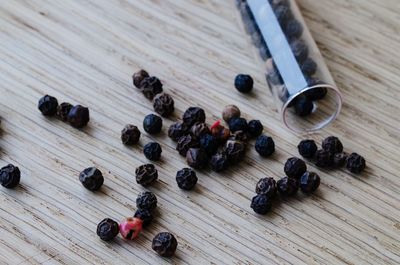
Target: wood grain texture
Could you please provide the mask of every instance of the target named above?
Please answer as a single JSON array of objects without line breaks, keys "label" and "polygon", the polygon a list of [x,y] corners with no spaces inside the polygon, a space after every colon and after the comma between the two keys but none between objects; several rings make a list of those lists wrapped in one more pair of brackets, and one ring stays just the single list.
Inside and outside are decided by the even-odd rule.
[{"label": "wood grain texture", "polygon": [[[0,189],[0,264],[349,264],[400,264],[400,150],[400,87],[399,23],[400,5],[399,0],[338,0],[328,1],[298,0],[299,6],[345,98],[342,114],[333,125],[320,133],[310,136],[318,141],[331,134],[342,138],[346,151],[356,151],[365,156],[368,163],[366,173],[354,177],[344,170],[327,171],[308,166],[321,175],[322,185],[315,195],[276,202],[271,213],[266,216],[256,216],[249,207],[255,184],[259,178],[267,176],[278,178],[283,175],[283,164],[287,158],[297,154],[296,146],[302,137],[289,132],[283,127],[260,68],[254,61],[254,54],[244,33],[233,1],[211,0],[24,0],[1,0],[0,5],[0,114],[2,118],[0,144],[0,164],[12,163],[19,166],[22,172],[21,186],[14,190]],[[175,172],[187,164],[174,150],[175,145],[166,135],[166,129],[188,106],[197,105],[206,108],[210,123],[219,117],[223,105],[237,104],[247,118],[259,118],[266,126],[266,132],[276,140],[277,152],[271,159],[260,159],[252,148],[242,166],[221,175],[206,170],[198,173],[199,181],[196,191],[186,192],[179,190],[175,182]],[[159,210],[155,223],[134,242],[126,242],[119,238],[111,243],[102,243],[95,234],[96,224],[105,217],[121,220],[134,213],[136,195],[143,189],[134,180],[134,168],[147,161],[142,154],[142,145],[151,140],[159,141],[163,148],[163,160],[157,164],[160,175],[158,183],[150,188],[159,197]],[[166,89],[175,99],[177,109],[173,118],[164,120],[164,133],[154,137],[144,133],[137,148],[125,148],[120,141],[120,131],[126,123],[141,125],[144,116],[152,111],[152,106],[131,84],[131,74],[142,67],[163,80]],[[90,106],[91,120],[89,128],[79,131],[57,120],[44,118],[36,108],[37,100],[46,93],[65,101]],[[171,259],[161,259],[151,249],[151,239],[158,231],[170,231],[177,236],[179,244],[177,255]],[[83,188],[76,175],[87,166],[97,166],[105,174],[105,184],[100,192],[92,193]],[[240,95],[233,89],[232,80],[238,72],[250,73],[256,79],[255,92],[249,96]]]}]

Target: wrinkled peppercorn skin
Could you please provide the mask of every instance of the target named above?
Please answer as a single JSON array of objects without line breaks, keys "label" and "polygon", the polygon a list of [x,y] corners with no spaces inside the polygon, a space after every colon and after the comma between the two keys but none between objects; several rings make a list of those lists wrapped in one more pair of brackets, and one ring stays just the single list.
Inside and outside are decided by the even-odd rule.
[{"label": "wrinkled peppercorn skin", "polygon": [[98,224],[96,233],[100,238],[101,240],[106,241],[110,241],[116,237],[118,235],[119,231],[119,224],[115,221],[109,218],[107,218],[103,220]]},{"label": "wrinkled peppercorn skin", "polygon": [[154,217],[151,211],[146,209],[137,209],[134,215],[134,217],[139,219],[143,221],[143,227],[148,227],[152,222],[154,218]]},{"label": "wrinkled peppercorn skin", "polygon": [[207,124],[205,123],[196,123],[191,127],[190,132],[193,136],[199,139],[203,136],[207,134],[210,134],[211,132]]},{"label": "wrinkled peppercorn skin", "polygon": [[232,118],[229,122],[229,128],[232,133],[237,132],[235,131],[240,131],[247,132],[248,128],[248,124],[246,120],[247,119],[241,118]]},{"label": "wrinkled peppercorn skin", "polygon": [[157,77],[153,76],[149,77],[145,77],[140,84],[140,88],[142,91],[143,95],[147,98],[151,100],[158,94],[162,93],[163,91],[163,86],[161,82]]},{"label": "wrinkled peppercorn skin", "polygon": [[171,115],[174,111],[174,101],[172,97],[168,94],[164,93],[159,93],[161,94],[156,95],[153,100],[153,106],[155,111],[163,117],[167,117]]},{"label": "wrinkled peppercorn skin", "polygon": [[291,178],[298,179],[307,171],[307,167],[304,161],[296,157],[291,157],[293,158],[289,158],[285,164],[284,169],[285,174],[289,177]]},{"label": "wrinkled peppercorn skin", "polygon": [[343,146],[341,142],[337,137],[331,136],[323,140],[322,144],[322,148],[327,151],[334,154],[337,153],[339,153],[343,151]]},{"label": "wrinkled peppercorn skin", "polygon": [[146,158],[152,161],[156,161],[160,160],[162,151],[161,145],[155,142],[151,142],[147,144],[146,144],[143,149],[143,152]]},{"label": "wrinkled peppercorn skin", "polygon": [[99,190],[102,185],[103,185],[104,179],[102,174],[101,171],[94,167],[90,167],[81,172],[79,176],[79,179],[83,186],[89,190],[94,191]]},{"label": "wrinkled peppercorn skin", "polygon": [[139,194],[136,200],[136,204],[137,208],[151,211],[155,209],[157,206],[157,198],[154,193],[147,191],[139,193]]},{"label": "wrinkled peppercorn skin", "polygon": [[272,204],[271,198],[264,194],[259,194],[252,198],[251,204],[251,208],[254,210],[255,213],[263,215],[268,213],[271,210]]},{"label": "wrinkled peppercorn skin", "polygon": [[250,75],[242,74],[238,74],[235,79],[234,83],[235,87],[239,92],[244,93],[250,93],[253,88],[254,81]]},{"label": "wrinkled peppercorn skin", "polygon": [[90,119],[89,109],[80,105],[77,105],[73,107],[69,111],[67,119],[71,126],[72,126],[79,129],[85,127],[88,123]]},{"label": "wrinkled peppercorn skin", "polygon": [[168,132],[168,136],[174,141],[178,141],[180,138],[189,133],[189,129],[187,125],[181,122],[175,122],[177,123],[173,123],[169,128]]},{"label": "wrinkled peppercorn skin", "polygon": [[233,105],[227,105],[224,109],[222,113],[222,118],[227,122],[228,122],[233,118],[239,118],[241,116],[241,112],[239,108],[237,106]]},{"label": "wrinkled peppercorn skin", "polygon": [[161,132],[162,126],[162,118],[154,114],[148,114],[150,115],[146,115],[143,121],[143,127],[146,132],[150,134],[156,134]]},{"label": "wrinkled peppercorn skin", "polygon": [[308,140],[303,140],[299,143],[298,148],[299,154],[304,157],[307,158],[313,158],[318,148],[314,140],[312,140],[306,139]]},{"label": "wrinkled peppercorn skin", "polygon": [[312,193],[316,191],[320,184],[320,178],[316,173],[312,172],[307,172],[303,174],[300,179],[300,188],[302,192],[307,193]]},{"label": "wrinkled peppercorn skin", "polygon": [[343,167],[346,163],[348,156],[348,154],[344,152],[340,152],[342,153],[338,153],[334,154],[333,162],[333,166],[336,168],[338,168]]},{"label": "wrinkled peppercorn skin", "polygon": [[20,180],[20,176],[21,174],[19,168],[11,164],[8,164],[8,165],[0,169],[0,182],[3,187],[10,189],[14,188],[19,185]]},{"label": "wrinkled peppercorn skin", "polygon": [[229,161],[227,156],[225,153],[221,152],[216,154],[211,157],[210,165],[212,170],[216,172],[221,172],[225,170],[228,166],[229,165]]},{"label": "wrinkled peppercorn skin", "polygon": [[276,193],[277,189],[276,182],[273,178],[261,178],[256,185],[256,193],[259,194],[263,194],[269,197],[273,197]]},{"label": "wrinkled peppercorn skin", "polygon": [[152,164],[145,164],[140,166],[135,170],[136,178],[136,182],[141,185],[146,186],[150,185],[152,183],[158,179],[158,172],[154,165]]},{"label": "wrinkled peppercorn skin", "polygon": [[285,177],[277,181],[277,189],[279,193],[283,196],[292,196],[296,194],[299,188],[299,181],[294,178]]},{"label": "wrinkled peppercorn skin", "polygon": [[132,78],[133,80],[133,84],[136,88],[140,88],[141,86],[142,81],[149,76],[148,72],[142,69],[137,72],[133,74]]},{"label": "wrinkled peppercorn skin", "polygon": [[193,189],[196,184],[198,180],[197,176],[195,171],[189,168],[183,168],[183,169],[178,171],[176,175],[176,181],[178,185],[179,188],[185,190],[189,190]]},{"label": "wrinkled peppercorn skin", "polygon": [[207,165],[208,159],[207,153],[201,148],[190,148],[187,152],[186,156],[187,164],[191,167],[197,169],[201,169],[205,167]]},{"label": "wrinkled peppercorn skin", "polygon": [[161,232],[155,236],[152,242],[152,249],[160,255],[160,256],[165,257],[171,257],[175,254],[177,247],[178,243],[175,237],[171,233],[165,232]]},{"label": "wrinkled peppercorn skin", "polygon": [[187,135],[180,138],[179,138],[176,149],[179,153],[182,156],[186,156],[187,152],[190,148],[195,148],[199,147],[199,143],[198,139],[191,135]]},{"label": "wrinkled peppercorn skin", "polygon": [[285,34],[287,38],[287,39],[292,40],[299,38],[303,33],[303,27],[301,23],[298,20],[294,19],[290,19],[292,20],[288,21],[285,27]]},{"label": "wrinkled peppercorn skin", "polygon": [[184,112],[183,117],[183,122],[190,127],[194,125],[196,123],[204,123],[206,119],[206,117],[205,113],[203,109],[198,107],[190,107]]},{"label": "wrinkled peppercorn skin", "polygon": [[347,161],[346,168],[351,172],[357,174],[361,173],[366,167],[366,162],[364,158],[358,154],[356,153],[351,153],[347,159]]},{"label": "wrinkled peppercorn skin", "polygon": [[124,127],[124,128],[121,132],[121,140],[123,144],[128,145],[133,145],[138,143],[141,135],[141,133],[137,126],[131,125],[129,124]]},{"label": "wrinkled peppercorn skin", "polygon": [[292,17],[292,15],[291,11],[289,7],[285,5],[277,5],[273,10],[278,21],[282,28],[286,27],[285,26]]},{"label": "wrinkled peppercorn skin", "polygon": [[227,155],[229,163],[232,164],[238,163],[239,162],[243,160],[245,155],[246,150],[246,146],[243,142],[239,141],[232,140],[228,140],[225,145],[224,149],[224,153]]},{"label": "wrinkled peppercorn skin", "polygon": [[245,144],[247,143],[248,139],[248,134],[242,131],[237,131],[233,133],[232,133],[228,139],[229,140],[240,141],[244,143]]},{"label": "wrinkled peppercorn skin", "polygon": [[68,115],[73,106],[72,104],[65,102],[64,102],[57,106],[57,116],[60,120],[64,122],[68,121]]},{"label": "wrinkled peppercorn skin", "polygon": [[308,46],[301,40],[296,40],[290,43],[290,44],[293,54],[298,62],[300,63],[304,62],[307,58],[309,54]]},{"label": "wrinkled peppercorn skin", "polygon": [[310,59],[312,58],[307,58],[301,65],[300,67],[303,73],[308,76],[311,76],[315,74],[317,70],[317,65],[314,60]]},{"label": "wrinkled peppercorn skin", "polygon": [[52,116],[56,114],[57,110],[58,102],[56,98],[48,95],[46,95],[40,99],[38,103],[38,108],[44,116]]},{"label": "wrinkled peppercorn skin", "polygon": [[211,128],[211,132],[212,136],[216,138],[220,143],[224,143],[229,138],[231,134],[230,130],[221,125],[220,124],[218,120]]},{"label": "wrinkled peppercorn skin", "polygon": [[264,135],[262,135],[258,137],[255,144],[255,148],[258,154],[263,157],[268,157],[272,155],[275,151],[275,144],[272,138],[268,136]]},{"label": "wrinkled peppercorn skin", "polygon": [[252,137],[257,137],[261,135],[263,131],[264,128],[262,124],[259,120],[251,120],[248,124],[248,134]]},{"label": "wrinkled peppercorn skin", "polygon": [[201,136],[199,143],[200,143],[200,147],[210,156],[214,154],[215,154],[218,149],[218,141],[216,138],[209,134],[208,134]]},{"label": "wrinkled peppercorn skin", "polygon": [[325,149],[321,149],[317,151],[315,155],[315,165],[318,167],[325,168],[332,167],[333,165],[334,155],[328,151],[324,150]]}]

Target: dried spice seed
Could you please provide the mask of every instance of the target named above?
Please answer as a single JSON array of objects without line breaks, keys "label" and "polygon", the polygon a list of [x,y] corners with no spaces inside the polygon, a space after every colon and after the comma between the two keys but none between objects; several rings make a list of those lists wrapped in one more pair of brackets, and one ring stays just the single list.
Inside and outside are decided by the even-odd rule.
[{"label": "dried spice seed", "polygon": [[214,136],[220,143],[224,143],[230,136],[230,130],[226,128],[220,124],[220,121],[216,121],[210,128],[212,136]]},{"label": "dried spice seed", "polygon": [[191,148],[187,151],[186,158],[187,162],[189,166],[196,169],[200,169],[205,167],[208,161],[208,157],[206,152],[203,149],[199,148]]},{"label": "dried spice seed", "polygon": [[284,28],[285,26],[292,17],[293,16],[289,7],[285,5],[278,5],[274,8],[274,12],[277,19],[280,25]]},{"label": "dried spice seed", "polygon": [[294,178],[285,177],[277,181],[277,189],[279,193],[283,196],[291,196],[297,193],[299,186],[298,180],[294,179]]},{"label": "dried spice seed", "polygon": [[240,141],[244,143],[245,144],[247,143],[248,137],[247,133],[246,133],[242,131],[237,131],[233,133],[232,133],[228,139],[229,140]]},{"label": "dried spice seed", "polygon": [[338,168],[343,167],[346,163],[348,156],[348,154],[344,152],[340,152],[342,153],[338,153],[334,154],[333,163],[334,167]]},{"label": "dried spice seed", "polygon": [[148,72],[142,69],[135,73],[134,73],[132,77],[133,81],[133,85],[137,88],[141,88],[141,84],[143,80],[149,76]]},{"label": "dried spice seed", "polygon": [[96,232],[100,239],[104,241],[110,241],[116,237],[118,235],[119,231],[119,224],[115,221],[109,218],[106,218],[103,220],[98,224]]},{"label": "dried spice seed", "polygon": [[176,251],[178,243],[175,237],[171,233],[167,232],[161,232],[155,236],[152,242],[152,249],[160,255],[160,256],[165,257],[170,257],[174,255]]},{"label": "dried spice seed", "polygon": [[241,118],[232,118],[229,122],[229,128],[232,133],[237,132],[235,131],[240,131],[247,132],[248,128],[248,124],[246,120],[247,119]]},{"label": "dried spice seed", "polygon": [[186,156],[187,151],[191,148],[194,148],[199,147],[199,143],[198,139],[191,135],[186,135],[179,138],[176,148],[176,149],[179,153],[182,156]]},{"label": "dried spice seed", "polygon": [[228,140],[225,145],[224,149],[224,153],[227,155],[229,163],[232,164],[238,163],[244,159],[244,157],[246,150],[246,146],[243,142],[239,141],[232,140]]},{"label": "dried spice seed", "polygon": [[146,116],[145,117],[143,123],[143,127],[146,132],[150,134],[156,134],[161,132],[162,126],[162,118],[154,114],[150,114]]},{"label": "dried spice seed", "polygon": [[253,88],[254,81],[250,75],[242,74],[238,74],[235,79],[234,83],[235,87],[239,92],[244,93],[249,93]]},{"label": "dried spice seed", "polygon": [[66,122],[68,119],[68,115],[73,106],[72,104],[65,102],[64,102],[57,106],[57,113],[56,113],[58,118],[62,121]]},{"label": "dried spice seed", "polygon": [[259,120],[251,120],[248,124],[248,134],[252,137],[257,137],[261,135],[263,131],[264,128],[262,124]]},{"label": "dried spice seed", "polygon": [[2,186],[9,189],[14,188],[19,184],[20,180],[20,176],[21,174],[19,168],[11,164],[8,164],[8,165],[0,169],[0,182]]},{"label": "dried spice seed", "polygon": [[317,69],[317,65],[313,59],[309,58],[307,58],[301,65],[300,67],[303,73],[308,76],[311,76],[315,74]]},{"label": "dried spice seed", "polygon": [[81,172],[79,176],[79,179],[83,186],[89,190],[94,191],[98,190],[103,185],[104,181],[103,175],[102,175],[101,171],[94,167],[90,167]]},{"label": "dried spice seed", "polygon": [[172,97],[168,94],[164,93],[159,93],[161,94],[156,95],[153,100],[153,105],[155,112],[156,112],[162,116],[165,117],[167,117],[173,113],[174,109],[174,101]]},{"label": "dried spice seed", "polygon": [[140,139],[141,133],[137,126],[136,126],[129,124],[124,127],[124,128],[121,132],[121,139],[123,144],[128,145],[133,145],[137,143],[138,143],[139,139]]},{"label": "dried spice seed", "polygon": [[312,193],[316,191],[320,184],[320,178],[316,173],[312,172],[306,172],[301,176],[300,181],[300,188],[302,192],[307,193]]},{"label": "dried spice seed", "polygon": [[351,153],[347,159],[347,161],[346,168],[351,172],[357,174],[361,173],[366,167],[366,162],[364,158],[358,154],[356,153]]},{"label": "dried spice seed", "polygon": [[184,112],[183,117],[183,121],[186,125],[190,127],[194,125],[196,123],[204,123],[206,119],[206,117],[205,113],[203,109],[198,107],[190,107]]},{"label": "dried spice seed", "polygon": [[139,193],[139,194],[136,200],[136,204],[137,208],[151,211],[155,209],[157,206],[157,198],[154,193],[147,191]]},{"label": "dried spice seed", "polygon": [[77,105],[73,107],[69,111],[67,119],[71,126],[75,127],[76,128],[82,128],[86,126],[90,120],[89,109],[80,105]]},{"label": "dried spice seed", "polygon": [[260,214],[262,215],[266,214],[271,210],[272,204],[271,198],[267,196],[264,194],[259,194],[252,198],[251,204],[251,208],[258,214]]},{"label": "dried spice seed", "polygon": [[177,141],[183,136],[188,134],[189,133],[189,129],[187,125],[181,122],[177,122],[175,123],[174,123],[170,126],[168,131],[168,135],[173,141]]},{"label": "dried spice seed", "polygon": [[143,221],[143,227],[146,227],[150,225],[154,218],[154,217],[151,211],[146,209],[137,209],[134,215],[134,217],[139,219]]},{"label": "dried spice seed", "polygon": [[299,154],[304,157],[307,158],[313,158],[318,148],[314,140],[306,139],[308,140],[303,140],[299,143],[298,148]]},{"label": "dried spice seed", "polygon": [[157,161],[160,159],[162,151],[161,145],[155,142],[151,142],[147,144],[146,144],[143,149],[143,152],[146,158],[153,161]]},{"label": "dried spice seed", "polygon": [[309,87],[317,86],[321,86],[319,87],[315,87],[311,89],[310,89],[303,93],[307,98],[313,101],[319,100],[325,98],[328,92],[326,87],[322,87],[323,84],[324,83],[319,80],[314,78],[309,78],[307,80]]},{"label": "dried spice seed", "polygon": [[284,171],[285,173],[289,178],[300,179],[301,176],[307,171],[307,167],[304,161],[296,157],[293,157],[288,159],[284,166]]},{"label": "dried spice seed", "polygon": [[226,154],[222,152],[216,154],[211,157],[210,166],[213,171],[217,172],[221,172],[227,168],[229,164],[228,158]]},{"label": "dried spice seed", "polygon": [[222,113],[222,118],[227,122],[233,118],[239,118],[241,116],[241,112],[239,108],[237,106],[233,105],[226,105]]},{"label": "dried spice seed", "polygon": [[263,194],[269,197],[273,197],[276,193],[277,189],[276,181],[272,178],[261,178],[256,185],[256,193],[259,194]]},{"label": "dried spice seed", "polygon": [[304,62],[307,58],[309,54],[309,51],[307,45],[301,40],[296,40],[292,42],[291,42],[290,46],[294,56],[295,56],[296,60],[300,63]]},{"label": "dried spice seed", "polygon": [[321,149],[322,150],[318,150],[315,155],[315,162],[316,166],[323,168],[331,167],[333,164],[333,159],[334,155],[328,151]]},{"label": "dried spice seed", "polygon": [[200,147],[210,156],[216,153],[216,152],[218,148],[218,141],[216,138],[209,134],[205,134],[207,135],[203,135],[200,139]]},{"label": "dried spice seed", "polygon": [[176,181],[178,185],[179,188],[185,190],[189,190],[193,189],[196,184],[198,180],[197,176],[195,171],[190,168],[184,168],[180,170],[179,170],[176,175]]},{"label": "dried spice seed", "polygon": [[44,116],[52,116],[56,114],[57,110],[58,102],[56,98],[48,95],[46,95],[40,99],[38,103],[38,108]]},{"label": "dried spice seed", "polygon": [[322,148],[327,151],[328,151],[333,154],[342,152],[343,150],[343,146],[341,142],[337,137],[331,136],[323,140],[322,144]]},{"label": "dried spice seed", "polygon": [[303,27],[301,23],[298,20],[294,19],[290,19],[292,20],[288,21],[285,27],[285,31],[286,37],[290,40],[300,38],[303,33]]},{"label": "dried spice seed", "polygon": [[275,152],[275,144],[272,138],[268,136],[264,135],[262,135],[258,137],[255,144],[255,149],[259,155],[263,157],[267,157],[271,155]]},{"label": "dried spice seed", "polygon": [[149,185],[158,179],[158,172],[154,165],[152,164],[145,164],[140,166],[135,170],[136,178],[136,182],[141,185],[145,186]]},{"label": "dried spice seed", "polygon": [[301,95],[295,99],[295,111],[297,115],[302,117],[307,116],[311,114],[314,108],[313,100],[312,102],[308,97]]},{"label": "dried spice seed", "polygon": [[138,237],[138,236],[142,230],[143,225],[143,221],[141,219],[132,217],[129,217],[120,223],[119,228],[121,236],[125,239],[132,240]]},{"label": "dried spice seed", "polygon": [[210,134],[211,132],[207,124],[205,123],[196,123],[191,127],[190,132],[193,136],[197,138],[201,138],[203,136],[207,134]]},{"label": "dried spice seed", "polygon": [[163,91],[163,86],[161,82],[157,77],[153,76],[151,77],[145,77],[140,84],[140,87],[145,97],[151,100],[158,94],[162,93]]}]

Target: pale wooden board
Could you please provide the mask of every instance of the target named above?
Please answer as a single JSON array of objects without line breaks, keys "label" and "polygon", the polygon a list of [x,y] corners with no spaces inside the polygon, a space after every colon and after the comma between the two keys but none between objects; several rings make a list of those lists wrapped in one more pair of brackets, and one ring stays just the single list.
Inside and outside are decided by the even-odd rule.
[{"label": "pale wooden board", "polygon": [[[14,190],[0,189],[0,264],[154,264],[165,263],[188,264],[400,264],[400,177],[400,130],[400,54],[400,2],[396,0],[338,0],[330,1],[298,0],[299,6],[345,98],[342,114],[333,126],[311,137],[319,141],[330,134],[340,136],[347,151],[357,151],[366,157],[369,165],[364,175],[354,177],[344,170],[326,171],[309,166],[322,176],[322,185],[316,194],[308,197],[300,195],[293,199],[276,203],[268,216],[256,216],[249,207],[255,184],[259,178],[267,176],[278,178],[283,175],[283,164],[289,156],[297,155],[296,146],[301,137],[287,131],[283,126],[264,80],[262,69],[254,62],[253,52],[243,31],[233,1],[211,0],[31,0],[1,0],[0,5],[0,64],[1,166],[11,162],[19,166],[22,172],[21,186]],[[208,171],[198,172],[199,182],[195,191],[185,192],[178,189],[174,179],[176,171],[186,165],[174,149],[175,144],[166,136],[166,129],[190,104],[206,108],[210,123],[219,117],[223,105],[237,103],[247,118],[259,118],[266,126],[266,132],[276,140],[277,152],[271,159],[260,159],[252,148],[244,164],[221,175]],[[143,189],[134,180],[134,169],[146,161],[141,152],[144,144],[151,140],[159,141],[163,148],[163,161],[156,164],[161,175],[158,183],[150,188],[159,197],[159,213],[154,224],[134,242],[126,242],[119,238],[112,243],[102,243],[95,234],[96,224],[106,216],[119,220],[134,213],[136,195]],[[177,109],[172,120],[164,120],[164,134],[155,137],[143,134],[138,148],[125,148],[119,140],[121,128],[128,123],[140,125],[145,114],[152,113],[152,106],[131,84],[131,74],[141,67],[163,79],[166,90],[174,96]],[[44,118],[36,108],[37,100],[46,93],[56,96],[59,100],[90,106],[91,125],[82,131],[76,130],[57,120]],[[180,243],[174,259],[161,259],[151,249],[151,240],[156,233],[165,230],[175,233]],[[93,193],[84,189],[77,179],[78,173],[86,167],[95,165],[105,174],[105,184],[101,192]],[[250,73],[256,79],[255,92],[249,96],[240,95],[233,89],[232,80],[238,72]]]}]

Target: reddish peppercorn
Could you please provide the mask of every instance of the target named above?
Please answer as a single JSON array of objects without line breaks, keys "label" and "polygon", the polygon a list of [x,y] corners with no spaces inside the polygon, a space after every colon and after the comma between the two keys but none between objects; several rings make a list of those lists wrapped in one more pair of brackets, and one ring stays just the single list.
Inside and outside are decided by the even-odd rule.
[{"label": "reddish peppercorn", "polygon": [[19,184],[20,180],[20,172],[19,168],[11,164],[8,165],[0,169],[0,182],[2,186],[9,189],[14,188]]},{"label": "reddish peppercorn", "polygon": [[315,163],[317,167],[325,168],[330,167],[333,165],[334,155],[328,151],[321,149],[322,150],[318,150],[315,155]]},{"label": "reddish peppercorn", "polygon": [[121,236],[126,239],[131,240],[135,239],[139,235],[142,230],[143,222],[141,219],[133,217],[129,217],[120,223],[119,228]]}]

